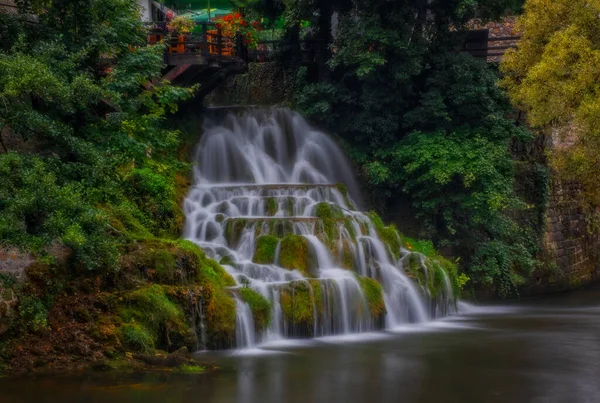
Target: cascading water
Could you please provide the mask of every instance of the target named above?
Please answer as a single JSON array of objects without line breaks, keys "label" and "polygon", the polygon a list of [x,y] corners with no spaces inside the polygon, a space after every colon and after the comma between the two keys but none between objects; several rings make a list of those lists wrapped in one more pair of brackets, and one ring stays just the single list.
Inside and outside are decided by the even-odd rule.
[{"label": "cascading water", "polygon": [[[185,236],[200,246],[233,276],[238,286],[231,289],[236,302],[236,347],[246,347],[261,341],[290,337],[310,337],[366,331],[413,322],[421,322],[447,313],[453,304],[450,280],[443,271],[443,292],[435,297],[411,280],[404,269],[412,253],[400,247],[395,250],[383,240],[370,216],[357,210],[355,203],[361,196],[350,165],[337,145],[323,133],[313,130],[300,115],[284,109],[246,111],[240,115],[230,114],[218,124],[207,122],[196,154],[195,183],[185,201],[186,223]],[[269,326],[261,330],[255,326],[250,308],[236,292],[239,287],[250,287],[264,296],[271,304],[271,320]],[[381,283],[383,309],[374,309],[373,295],[367,293],[369,277]],[[418,260],[426,277],[430,269],[420,255]]]}]

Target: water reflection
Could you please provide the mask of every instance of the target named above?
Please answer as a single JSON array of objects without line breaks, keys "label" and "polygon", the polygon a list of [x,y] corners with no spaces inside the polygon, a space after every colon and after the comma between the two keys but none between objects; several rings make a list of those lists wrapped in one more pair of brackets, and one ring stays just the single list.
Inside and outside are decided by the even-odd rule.
[{"label": "water reflection", "polygon": [[476,309],[464,316],[430,326],[367,336],[362,341],[340,338],[325,338],[321,340],[272,344],[255,355],[234,353],[205,353],[201,357],[220,366],[220,371],[200,376],[188,376],[160,373],[120,375],[92,374],[79,379],[57,378],[0,380],[0,402],[111,402],[219,402],[259,403],[314,402],[436,402],[503,402],[600,402],[600,309],[596,293],[590,291],[576,296],[528,301],[508,308]]}]

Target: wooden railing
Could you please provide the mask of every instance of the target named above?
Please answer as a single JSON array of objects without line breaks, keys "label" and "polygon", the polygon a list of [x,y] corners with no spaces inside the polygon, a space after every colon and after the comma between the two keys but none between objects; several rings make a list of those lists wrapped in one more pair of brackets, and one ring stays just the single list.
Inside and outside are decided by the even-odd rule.
[{"label": "wooden railing", "polygon": [[238,32],[234,38],[223,35],[222,31],[216,24],[210,23],[196,24],[201,27],[201,32],[185,33],[179,33],[169,32],[166,28],[165,23],[150,23],[148,34],[148,44],[155,44],[163,42],[168,46],[167,53],[173,56],[184,55],[201,55],[207,59],[212,58],[237,58],[247,63],[248,54],[247,47],[244,42],[242,35]]}]

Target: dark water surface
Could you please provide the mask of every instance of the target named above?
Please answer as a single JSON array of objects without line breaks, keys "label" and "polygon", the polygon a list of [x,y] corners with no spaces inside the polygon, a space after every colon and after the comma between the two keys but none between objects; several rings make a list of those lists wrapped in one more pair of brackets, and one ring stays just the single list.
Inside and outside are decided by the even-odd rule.
[{"label": "dark water surface", "polygon": [[179,375],[155,373],[130,375],[116,374],[93,374],[80,379],[54,378],[8,380],[0,378],[0,402],[38,403],[43,402],[202,402],[278,403],[293,402],[463,402],[468,403],[497,402],[600,402],[600,288],[536,300],[531,300],[500,307],[472,308],[464,315],[422,327],[409,327],[392,332],[273,345],[267,348],[243,353],[238,352],[201,354],[202,359],[219,365],[222,370],[202,375]]}]

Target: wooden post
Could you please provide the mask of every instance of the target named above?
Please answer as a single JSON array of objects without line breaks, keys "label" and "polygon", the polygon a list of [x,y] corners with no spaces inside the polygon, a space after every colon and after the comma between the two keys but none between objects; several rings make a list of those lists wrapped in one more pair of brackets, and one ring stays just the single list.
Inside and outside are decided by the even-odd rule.
[{"label": "wooden post", "polygon": [[222,31],[221,27],[218,27],[217,32],[217,50],[218,56],[222,56]]},{"label": "wooden post", "polygon": [[202,53],[205,58],[209,57],[208,56],[209,50],[209,46],[207,36],[207,26],[204,22],[202,25],[202,43],[203,41],[202,48]]}]

